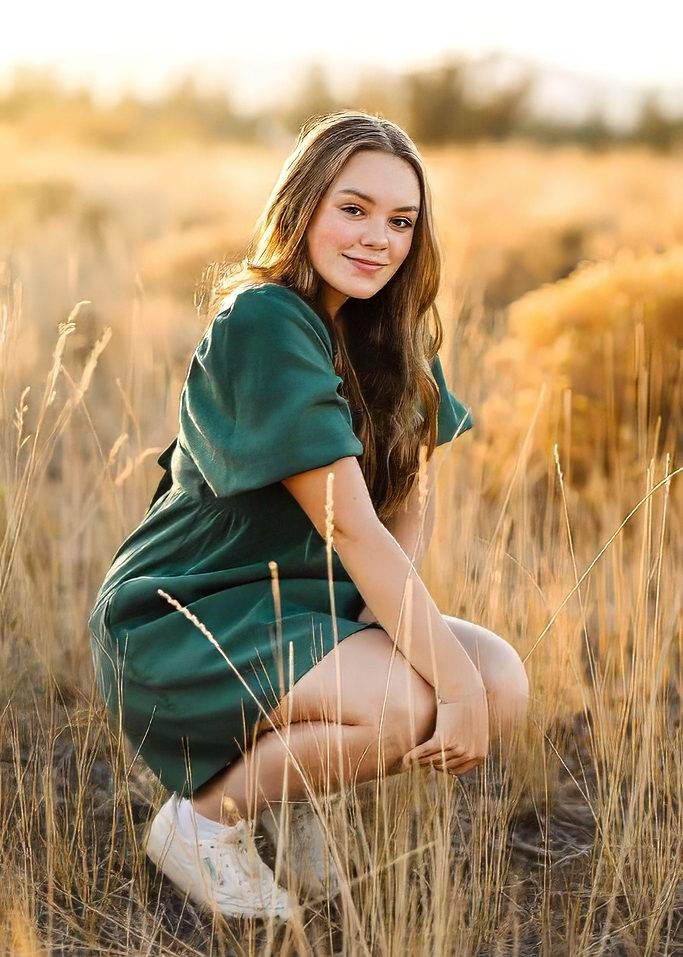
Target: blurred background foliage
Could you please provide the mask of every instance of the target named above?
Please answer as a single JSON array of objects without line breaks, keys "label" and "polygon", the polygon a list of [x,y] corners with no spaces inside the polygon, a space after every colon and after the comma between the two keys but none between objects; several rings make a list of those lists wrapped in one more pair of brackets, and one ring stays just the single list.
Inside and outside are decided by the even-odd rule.
[{"label": "blurred background foliage", "polygon": [[203,89],[191,72],[176,77],[158,97],[150,98],[126,91],[113,102],[100,102],[88,87],[67,88],[49,68],[17,66],[0,98],[0,122],[20,127],[26,137],[72,140],[109,149],[145,148],[154,150],[176,145],[183,140],[213,143],[229,140],[272,143],[291,137],[309,115],[350,107],[385,114],[411,131],[413,138],[423,144],[470,143],[485,140],[502,141],[519,137],[541,144],[578,143],[595,150],[618,143],[646,145],[661,152],[672,151],[683,138],[683,110],[666,110],[656,89],[642,89],[634,121],[627,126],[613,124],[598,104],[580,119],[539,115],[532,105],[532,93],[544,79],[528,66],[519,76],[493,87],[486,80],[497,60],[495,55],[480,59],[452,53],[438,63],[392,75],[366,67],[359,71],[352,89],[343,99],[335,92],[322,64],[310,60],[294,79],[283,76],[283,87],[294,87],[280,103],[245,114],[227,82],[210,90]]}]

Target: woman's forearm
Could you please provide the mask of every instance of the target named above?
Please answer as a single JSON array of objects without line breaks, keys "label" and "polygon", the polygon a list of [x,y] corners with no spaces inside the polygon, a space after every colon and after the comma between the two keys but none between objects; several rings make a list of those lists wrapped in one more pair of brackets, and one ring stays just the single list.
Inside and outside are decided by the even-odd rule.
[{"label": "woman's forearm", "polygon": [[455,700],[481,687],[483,679],[469,656],[447,625],[408,556],[390,532],[379,521],[360,537],[350,539],[335,532],[334,547],[346,570],[356,585],[366,603],[401,652],[424,679],[434,687],[439,697],[446,701]]},{"label": "woman's forearm", "polygon": [[429,496],[424,506],[424,517],[422,517],[417,492],[413,492],[409,498],[406,509],[401,508],[387,524],[387,528],[413,563],[418,573],[422,566],[422,561],[430,543],[434,525],[434,495]]},{"label": "woman's forearm", "polygon": [[[435,516],[435,495],[429,493],[423,506],[421,506],[417,484],[408,497],[405,505],[386,523],[386,527],[412,562],[417,572],[420,573],[424,557],[428,549],[433,532]],[[358,618],[359,621],[368,622],[378,620],[372,610],[365,603]],[[434,474],[432,469],[428,473],[432,490]]]}]

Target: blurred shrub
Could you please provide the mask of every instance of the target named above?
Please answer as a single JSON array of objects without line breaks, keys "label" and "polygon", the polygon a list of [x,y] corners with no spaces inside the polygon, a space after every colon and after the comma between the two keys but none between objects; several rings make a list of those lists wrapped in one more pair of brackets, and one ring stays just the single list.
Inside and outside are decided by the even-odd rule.
[{"label": "blurred shrub", "polygon": [[[585,486],[597,470],[609,478],[615,462],[636,469],[648,464],[651,456],[683,449],[683,419],[681,415],[683,340],[683,245],[677,245],[662,253],[621,250],[612,260],[597,264],[583,263],[566,278],[522,295],[508,309],[508,334],[488,351],[486,358],[489,381],[497,383],[480,411],[479,420],[496,464],[490,481],[502,488],[537,409],[542,388],[547,388],[530,441],[529,476],[541,478],[552,463],[552,447],[557,441],[563,466],[575,488]],[[655,448],[645,448],[644,435],[656,435]]]}]

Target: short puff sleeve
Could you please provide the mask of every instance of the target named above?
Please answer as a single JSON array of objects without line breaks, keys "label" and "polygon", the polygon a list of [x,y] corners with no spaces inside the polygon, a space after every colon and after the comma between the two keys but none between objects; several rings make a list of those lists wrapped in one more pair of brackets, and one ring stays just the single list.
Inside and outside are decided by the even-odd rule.
[{"label": "short puff sleeve", "polygon": [[448,389],[445,379],[440,358],[437,353],[431,363],[431,368],[439,389],[440,396],[438,410],[436,446],[445,444],[473,427],[474,421],[471,413],[457,397]]},{"label": "short puff sleeve", "polygon": [[344,456],[361,456],[364,447],[353,431],[349,404],[337,391],[342,381],[334,370],[331,340],[323,321],[294,291],[271,283],[238,291],[228,306],[215,316],[194,353],[181,396],[179,441],[216,497],[227,497],[275,483],[293,474],[329,464]]}]

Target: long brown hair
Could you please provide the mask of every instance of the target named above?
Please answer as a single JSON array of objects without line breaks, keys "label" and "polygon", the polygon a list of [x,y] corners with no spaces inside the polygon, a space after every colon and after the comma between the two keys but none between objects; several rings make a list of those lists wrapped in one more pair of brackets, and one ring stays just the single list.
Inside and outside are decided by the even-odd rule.
[{"label": "long brown hair", "polygon": [[[435,303],[441,277],[441,255],[433,222],[431,196],[422,159],[410,137],[399,127],[385,118],[361,112],[344,110],[310,118],[301,128],[294,149],[285,161],[241,263],[213,263],[204,271],[202,301],[208,303],[209,316],[220,310],[221,301],[238,287],[276,281],[293,289],[316,311],[336,339],[335,370],[344,380],[339,391],[348,399],[354,418],[354,428],[365,449],[359,461],[378,517],[384,522],[395,513],[410,491],[420,466],[420,445],[426,445],[426,455],[431,456],[436,440],[439,391],[429,365],[442,343],[443,329]],[[348,298],[337,314],[336,326],[322,302],[322,280],[309,261],[305,239],[306,231],[320,199],[351,156],[359,150],[377,150],[402,158],[414,168],[420,187],[420,207],[408,256],[386,285],[368,300]],[[434,333],[429,328],[430,313],[434,321]]]}]

